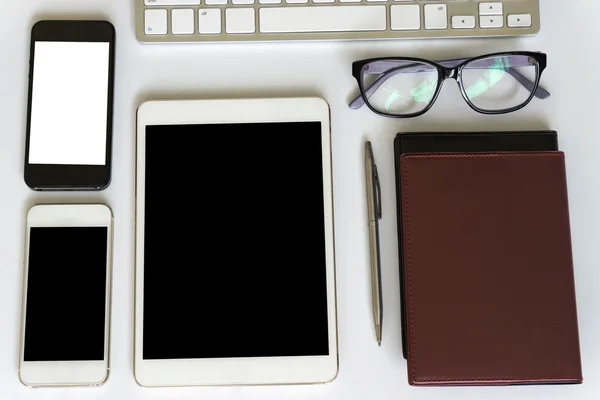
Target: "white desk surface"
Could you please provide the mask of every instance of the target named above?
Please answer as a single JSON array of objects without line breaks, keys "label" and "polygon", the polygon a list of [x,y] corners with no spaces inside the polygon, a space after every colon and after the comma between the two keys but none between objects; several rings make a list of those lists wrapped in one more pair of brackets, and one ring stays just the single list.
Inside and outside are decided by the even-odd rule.
[{"label": "white desk surface", "polygon": [[[399,399],[600,399],[600,148],[600,52],[600,3],[594,0],[563,1],[542,0],[542,32],[532,38],[275,44],[142,46],[134,38],[134,0],[0,0],[0,399],[108,399],[113,400],[166,399],[326,399],[330,400]],[[316,386],[148,389],[137,386],[133,378],[134,129],[136,108],[144,100],[249,96],[289,96],[318,95],[331,104],[332,120],[336,231],[340,370],[338,378],[330,384]],[[401,353],[397,240],[392,140],[398,131],[523,130],[528,129],[557,129],[560,149],[566,152],[567,161],[575,271],[584,380],[583,385],[456,388],[417,388],[407,385],[406,363]],[[22,386],[17,377],[25,212],[38,201],[106,201],[115,212],[114,273],[110,379],[103,387],[82,389],[32,389]],[[117,30],[116,89],[114,121],[113,178],[109,189],[93,194],[35,193],[22,181],[26,115],[27,73],[30,28],[35,20],[51,16],[108,18]],[[541,84],[553,94],[547,101],[536,99],[520,112],[502,116],[486,116],[475,113],[462,100],[454,82],[448,80],[435,106],[424,116],[409,120],[393,120],[375,115],[366,108],[351,111],[346,104],[357,92],[357,85],[350,72],[353,60],[379,56],[417,56],[436,59],[470,56],[505,50],[538,50],[548,53],[548,65]],[[383,217],[380,227],[384,300],[383,347],[377,347],[372,320],[363,148],[365,140],[372,140],[382,185]]]}]

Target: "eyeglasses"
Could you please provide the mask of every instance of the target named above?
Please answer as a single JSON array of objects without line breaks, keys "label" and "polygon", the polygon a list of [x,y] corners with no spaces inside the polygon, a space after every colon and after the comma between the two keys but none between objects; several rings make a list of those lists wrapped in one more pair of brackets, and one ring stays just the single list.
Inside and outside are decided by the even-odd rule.
[{"label": "eyeglasses", "polygon": [[349,107],[357,110],[365,104],[374,112],[380,115],[399,118],[408,118],[422,115],[430,109],[440,93],[443,82],[447,79],[457,80],[463,98],[473,110],[485,114],[502,114],[516,111],[526,106],[535,97],[546,100],[551,94],[539,86],[540,77],[547,64],[546,54],[538,52],[506,52],[490,54],[474,58],[446,60],[436,62],[415,58],[377,58],[355,61],[352,65],[352,73],[358,83],[361,94],[350,102]]}]

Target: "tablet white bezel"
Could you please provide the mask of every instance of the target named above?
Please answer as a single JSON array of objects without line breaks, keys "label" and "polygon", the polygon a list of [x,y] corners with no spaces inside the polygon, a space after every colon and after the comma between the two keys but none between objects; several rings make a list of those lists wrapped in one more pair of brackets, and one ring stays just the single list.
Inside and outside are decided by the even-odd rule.
[{"label": "tablet white bezel", "polygon": [[[334,380],[338,371],[338,356],[333,215],[333,197],[330,118],[329,106],[324,100],[317,98],[278,98],[274,99],[171,100],[146,102],[138,108],[137,121],[136,195],[135,328],[134,374],[137,382],[142,386],[254,385],[325,383]],[[326,246],[328,320],[330,354],[326,356],[200,359],[156,360],[143,360],[143,287],[145,187],[145,126],[156,125],[285,122],[304,122],[313,121],[321,123],[322,131],[323,166]]]}]

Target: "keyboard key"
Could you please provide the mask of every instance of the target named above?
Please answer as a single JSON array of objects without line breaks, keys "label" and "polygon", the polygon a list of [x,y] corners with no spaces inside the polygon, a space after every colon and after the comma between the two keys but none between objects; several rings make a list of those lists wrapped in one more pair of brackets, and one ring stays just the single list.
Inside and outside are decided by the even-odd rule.
[{"label": "keyboard key", "polygon": [[237,5],[251,5],[255,3],[255,0],[232,0],[232,4]]},{"label": "keyboard key", "polygon": [[172,33],[176,35],[189,35],[195,33],[194,20],[194,9],[172,9]]},{"label": "keyboard key", "polygon": [[264,8],[260,10],[260,32],[265,33],[325,32],[383,31],[387,28],[386,17],[386,5],[366,5],[364,6],[317,6],[295,7],[280,7]]},{"label": "keyboard key", "polygon": [[145,10],[145,33],[148,35],[163,35],[167,34],[167,9],[151,9],[149,10]]},{"label": "keyboard key", "polygon": [[476,20],[475,16],[453,16],[452,19],[452,28],[455,29],[474,29],[476,26]]},{"label": "keyboard key", "polygon": [[255,26],[255,13],[253,8],[231,8],[226,10],[226,33],[233,34],[254,33],[256,29]]},{"label": "keyboard key", "polygon": [[199,34],[219,34],[222,32],[221,23],[221,10],[218,8],[212,8],[208,9],[199,9]]},{"label": "keyboard key", "polygon": [[421,26],[420,11],[420,6],[416,4],[414,5],[393,5],[390,7],[391,13],[391,30],[419,30]]},{"label": "keyboard key", "polygon": [[512,28],[525,27],[531,27],[532,23],[532,18],[531,14],[517,14],[513,15],[509,15],[508,18],[508,27]]},{"label": "keyboard key", "polygon": [[480,15],[503,15],[503,4],[499,2],[487,2],[483,3],[479,3],[479,11]]},{"label": "keyboard key", "polygon": [[428,4],[424,6],[425,22],[425,29],[430,30],[442,30],[447,29],[448,25],[447,10],[447,6],[444,4]]},{"label": "keyboard key", "polygon": [[504,25],[503,16],[481,16],[480,19],[480,27],[483,29],[498,28],[502,28]]},{"label": "keyboard key", "polygon": [[201,1],[199,0],[145,0],[145,5],[150,6],[183,6],[200,5]]}]

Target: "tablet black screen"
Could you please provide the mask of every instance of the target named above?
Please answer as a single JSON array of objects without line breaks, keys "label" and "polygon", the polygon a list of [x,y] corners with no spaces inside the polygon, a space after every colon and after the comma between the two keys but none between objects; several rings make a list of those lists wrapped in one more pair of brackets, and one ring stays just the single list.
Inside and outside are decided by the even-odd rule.
[{"label": "tablet black screen", "polygon": [[286,123],[147,126],[146,145],[143,346],[143,359],[175,359],[304,356],[329,355],[326,275],[321,122]]}]

